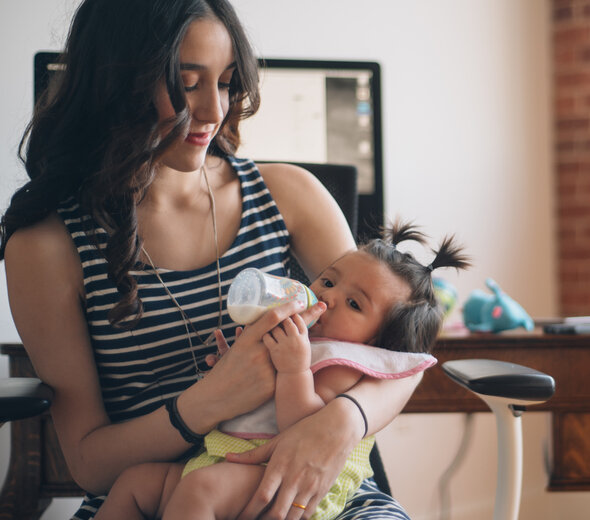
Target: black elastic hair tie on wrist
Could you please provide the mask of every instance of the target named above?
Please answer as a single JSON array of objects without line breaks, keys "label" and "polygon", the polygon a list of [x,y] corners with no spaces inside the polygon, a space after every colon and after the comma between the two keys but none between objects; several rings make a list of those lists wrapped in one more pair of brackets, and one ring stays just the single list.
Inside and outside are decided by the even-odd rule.
[{"label": "black elastic hair tie on wrist", "polygon": [[341,393],[336,396],[336,398],[341,397],[345,398],[349,400],[355,404],[362,416],[364,423],[365,430],[364,431],[363,438],[367,435],[368,431],[368,423],[366,415],[363,409],[360,404],[356,399],[349,395],[345,393]]},{"label": "black elastic hair tie on wrist", "polygon": [[165,404],[166,411],[168,411],[170,422],[175,429],[179,431],[179,432],[186,441],[192,444],[198,445],[202,445],[205,435],[198,434],[192,431],[186,424],[180,415],[177,406],[177,402],[178,396],[168,399]]}]

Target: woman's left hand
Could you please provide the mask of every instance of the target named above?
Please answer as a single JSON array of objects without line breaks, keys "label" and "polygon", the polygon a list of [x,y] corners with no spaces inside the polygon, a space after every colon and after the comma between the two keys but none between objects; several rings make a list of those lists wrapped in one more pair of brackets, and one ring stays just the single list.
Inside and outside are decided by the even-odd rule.
[{"label": "woman's left hand", "polygon": [[[255,494],[240,515],[238,520],[282,518],[292,520],[311,517],[320,500],[327,494],[343,467],[347,457],[353,448],[360,440],[363,434],[363,427],[360,421],[350,420],[349,412],[344,411],[347,405],[343,399],[336,399],[317,413],[305,418],[272,439],[264,445],[252,451],[239,454],[228,454],[226,459],[230,462],[260,464],[268,461],[264,476]],[[304,506],[305,510],[294,505]]]},{"label": "woman's left hand", "polygon": [[[212,367],[229,351],[230,347],[222,331],[219,329],[214,331],[215,336],[218,349],[218,354],[209,354],[205,357],[205,361],[209,367],[213,368]],[[244,328],[238,326],[235,330],[235,336],[236,340],[241,334]]]}]

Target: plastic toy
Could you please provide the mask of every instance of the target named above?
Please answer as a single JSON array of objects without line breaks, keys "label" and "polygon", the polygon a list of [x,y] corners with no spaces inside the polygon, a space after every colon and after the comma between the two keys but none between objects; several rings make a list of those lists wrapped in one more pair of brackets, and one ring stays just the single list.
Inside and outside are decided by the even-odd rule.
[{"label": "plastic toy", "polygon": [[470,331],[491,332],[497,332],[523,327],[527,330],[532,330],[534,326],[533,320],[519,304],[502,291],[498,284],[488,277],[486,284],[493,294],[491,295],[475,289],[470,295],[463,308],[463,317],[465,325]]},{"label": "plastic toy", "polygon": [[436,277],[432,278],[435,295],[442,307],[444,317],[448,317],[454,308],[457,302],[458,296],[457,290],[451,283],[444,279]]}]

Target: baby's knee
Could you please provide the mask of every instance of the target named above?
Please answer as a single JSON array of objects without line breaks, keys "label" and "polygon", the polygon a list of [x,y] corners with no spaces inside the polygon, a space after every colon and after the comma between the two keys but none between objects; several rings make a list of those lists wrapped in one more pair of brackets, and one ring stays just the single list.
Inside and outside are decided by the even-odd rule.
[{"label": "baby's knee", "polygon": [[143,512],[154,512],[161,507],[161,501],[166,487],[175,485],[168,482],[170,479],[170,474],[174,472],[174,465],[163,463],[144,463],[125,469],[120,475],[114,485],[109,494],[124,494],[132,496]]},{"label": "baby's knee", "polygon": [[202,496],[206,496],[209,494],[214,493],[218,485],[212,479],[211,471],[207,468],[200,468],[190,472],[182,477],[181,482],[184,489],[192,490],[195,495]]},{"label": "baby's knee", "polygon": [[131,490],[134,488],[138,487],[138,483],[142,482],[142,475],[150,475],[152,471],[151,464],[141,464],[127,468],[119,475],[111,491],[111,493],[115,490]]}]

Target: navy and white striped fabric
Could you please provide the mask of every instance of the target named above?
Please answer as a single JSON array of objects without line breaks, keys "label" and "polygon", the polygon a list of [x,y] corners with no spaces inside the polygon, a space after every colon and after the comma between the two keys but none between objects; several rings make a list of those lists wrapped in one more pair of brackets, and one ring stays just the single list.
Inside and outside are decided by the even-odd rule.
[{"label": "navy and white striped fabric", "polygon": [[[184,320],[150,266],[138,265],[132,274],[138,280],[138,291],[145,311],[138,324],[131,330],[112,327],[108,321],[108,312],[119,299],[117,289],[107,276],[107,265],[101,250],[105,247],[108,236],[105,230],[96,225],[90,216],[83,214],[77,202],[70,198],[58,210],[73,239],[82,263],[86,296],[86,315],[106,410],[112,422],[119,422],[148,413],[162,406],[164,400],[181,392],[201,377],[196,371]],[[239,232],[231,246],[220,259],[223,301],[222,324],[226,337],[232,339],[235,325],[229,317],[225,302],[230,284],[239,271],[247,267],[255,267],[276,275],[285,276],[289,254],[289,235],[282,218],[253,161],[228,157],[240,180],[242,196],[242,212]],[[158,273],[190,319],[203,341],[217,328],[219,306],[216,265],[213,263],[200,269],[181,271],[158,268]],[[105,497],[87,496],[73,519],[90,520]],[[217,350],[215,346],[205,347],[190,327],[195,356],[200,368],[206,371],[205,356]],[[381,518],[405,518],[396,516],[381,516]]]},{"label": "navy and white striped fabric", "polygon": [[397,500],[379,490],[373,479],[364,480],[361,486],[349,501],[346,508],[336,520],[410,520],[410,518]]}]

